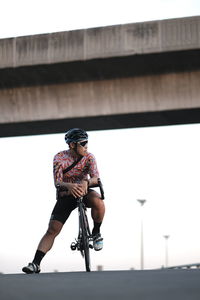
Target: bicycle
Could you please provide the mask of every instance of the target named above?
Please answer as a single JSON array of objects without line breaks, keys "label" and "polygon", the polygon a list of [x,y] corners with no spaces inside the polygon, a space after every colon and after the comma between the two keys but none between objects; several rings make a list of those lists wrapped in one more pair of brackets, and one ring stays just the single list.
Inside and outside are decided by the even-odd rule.
[{"label": "bicycle", "polygon": [[[92,243],[93,239],[90,229],[87,214],[87,209],[83,201],[83,197],[79,197],[81,198],[77,198],[78,218],[79,222],[78,231],[78,236],[76,240],[75,238],[75,242],[72,242],[70,248],[71,246],[71,250],[76,250],[80,251],[82,256],[85,260],[85,267],[87,272],[90,272],[91,270],[90,253],[90,249],[94,248],[93,247]],[[99,187],[101,195],[101,199],[103,200],[104,198],[104,193],[103,186],[100,179],[98,179],[98,184],[90,187]]]}]

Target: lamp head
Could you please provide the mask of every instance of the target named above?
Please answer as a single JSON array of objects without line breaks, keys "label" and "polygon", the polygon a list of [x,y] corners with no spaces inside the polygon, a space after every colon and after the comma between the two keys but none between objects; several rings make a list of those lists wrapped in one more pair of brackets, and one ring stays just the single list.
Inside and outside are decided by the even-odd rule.
[{"label": "lamp head", "polygon": [[162,236],[167,240],[167,239],[171,236],[167,235]]},{"label": "lamp head", "polygon": [[137,200],[141,205],[142,207],[146,201],[145,199],[137,199]]}]

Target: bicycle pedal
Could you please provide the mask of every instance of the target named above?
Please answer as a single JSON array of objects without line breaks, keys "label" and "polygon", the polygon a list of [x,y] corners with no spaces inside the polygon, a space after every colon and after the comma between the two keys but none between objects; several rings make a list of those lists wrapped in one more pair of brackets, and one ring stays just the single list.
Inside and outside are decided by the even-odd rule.
[{"label": "bicycle pedal", "polygon": [[71,247],[71,251],[72,249],[73,251],[77,249],[77,244],[73,242],[70,247]]}]

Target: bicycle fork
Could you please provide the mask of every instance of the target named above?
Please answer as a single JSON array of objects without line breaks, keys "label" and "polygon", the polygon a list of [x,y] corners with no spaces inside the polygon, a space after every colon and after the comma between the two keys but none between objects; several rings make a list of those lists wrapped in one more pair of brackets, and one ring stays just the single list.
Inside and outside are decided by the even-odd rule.
[{"label": "bicycle fork", "polygon": [[[80,223],[81,225],[80,216],[80,209],[79,212],[79,227],[78,238],[74,240],[76,241],[74,242],[72,242],[70,248],[72,248],[70,249],[74,251],[76,250],[81,251],[82,256],[83,256],[82,249],[83,251],[82,240],[82,229]],[[88,215],[84,214],[84,220],[85,228],[87,229],[87,233],[89,244],[89,248],[92,249],[93,249],[93,238],[91,233],[90,230],[88,221],[87,216]],[[86,208],[85,209],[86,211]]]}]

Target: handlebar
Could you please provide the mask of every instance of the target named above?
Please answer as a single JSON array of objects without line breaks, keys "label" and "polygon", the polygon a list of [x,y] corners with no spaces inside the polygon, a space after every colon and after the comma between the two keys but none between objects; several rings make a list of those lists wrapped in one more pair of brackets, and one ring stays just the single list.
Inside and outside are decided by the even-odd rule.
[{"label": "handlebar", "polygon": [[103,185],[99,177],[98,180],[98,184],[89,186],[92,188],[93,187],[99,187],[101,196],[101,199],[104,200],[105,199],[104,196],[104,192]]},{"label": "handlebar", "polygon": [[[104,196],[104,191],[102,183],[99,177],[98,179],[98,183],[95,185],[90,185],[91,189],[93,187],[99,187],[101,196],[102,201],[103,200],[105,199]],[[60,185],[56,185],[57,192],[57,196],[59,192],[65,191],[67,190],[66,188],[62,188]]]}]

